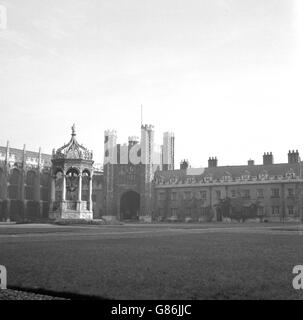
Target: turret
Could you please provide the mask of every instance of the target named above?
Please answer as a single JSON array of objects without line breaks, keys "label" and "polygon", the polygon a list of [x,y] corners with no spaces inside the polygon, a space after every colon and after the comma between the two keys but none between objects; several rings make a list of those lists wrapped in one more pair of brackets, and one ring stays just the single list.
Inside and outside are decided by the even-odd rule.
[{"label": "turret", "polygon": [[142,164],[151,165],[153,164],[154,143],[154,126],[150,125],[142,125],[141,128],[141,160]]},{"label": "turret", "polygon": [[9,163],[10,149],[10,145],[9,141],[7,141],[6,152],[5,161],[7,165]]},{"label": "turret", "polygon": [[26,146],[24,143],[23,150],[23,152],[22,161],[24,167],[26,164]]},{"label": "turret", "polygon": [[174,170],[174,166],[175,146],[175,138],[174,133],[170,132],[165,132],[163,135],[162,157],[162,169],[165,170]]},{"label": "turret", "polygon": [[106,130],[104,133],[104,165],[109,163],[112,164],[117,164],[117,134],[115,130]]}]

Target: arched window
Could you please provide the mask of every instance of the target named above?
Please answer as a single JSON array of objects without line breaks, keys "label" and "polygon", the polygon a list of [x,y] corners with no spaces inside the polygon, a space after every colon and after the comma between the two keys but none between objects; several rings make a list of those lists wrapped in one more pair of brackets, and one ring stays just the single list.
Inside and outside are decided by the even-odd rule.
[{"label": "arched window", "polygon": [[48,172],[42,172],[40,176],[40,192],[41,200],[44,201],[48,201],[49,199],[49,192],[50,180],[50,176]]},{"label": "arched window", "polygon": [[20,183],[20,179],[21,175],[19,170],[15,168],[16,169],[13,169],[10,175],[9,181],[11,185],[18,185]]},{"label": "arched window", "polygon": [[57,201],[61,201],[62,199],[62,187],[63,179],[63,175],[62,171],[57,171],[55,175],[55,200]]},{"label": "arched window", "polygon": [[10,184],[9,189],[9,198],[13,200],[15,200],[19,198],[19,192],[21,180],[21,174],[19,170],[15,168],[11,172],[9,179]]},{"label": "arched window", "polygon": [[26,181],[25,194],[25,198],[28,200],[34,200],[34,191],[35,185],[36,173],[33,171],[28,171],[26,175]]},{"label": "arched window", "polygon": [[75,168],[71,168],[67,171],[66,176],[66,200],[71,201],[76,201],[78,196],[79,180],[79,172]]},{"label": "arched window", "polygon": [[82,174],[82,199],[80,200],[87,201],[88,201],[89,195],[89,182],[90,172],[88,170],[84,170]]},{"label": "arched window", "polygon": [[3,171],[0,167],[0,199],[3,199],[4,197],[4,184],[6,183],[5,180],[5,176]]},{"label": "arched window", "polygon": [[43,187],[49,187],[49,184],[50,176],[48,172],[42,172],[40,176],[40,185]]},{"label": "arched window", "polygon": [[28,171],[26,177],[26,185],[29,186],[34,186],[35,184],[36,173],[33,171]]}]

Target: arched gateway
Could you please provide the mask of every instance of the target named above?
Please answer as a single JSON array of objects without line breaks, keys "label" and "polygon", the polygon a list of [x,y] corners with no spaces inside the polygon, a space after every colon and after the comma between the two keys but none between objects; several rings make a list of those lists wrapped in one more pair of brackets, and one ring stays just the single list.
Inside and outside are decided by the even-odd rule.
[{"label": "arched gateway", "polygon": [[127,191],[121,196],[120,203],[120,219],[123,220],[137,220],[139,219],[140,201],[140,196],[137,192],[133,191]]},{"label": "arched gateway", "polygon": [[[52,174],[51,197],[50,213],[49,216],[52,219],[84,219],[89,220],[93,219],[92,196],[93,159],[92,152],[89,151],[76,141],[75,125],[72,126],[72,137],[68,144],[65,145],[57,150],[53,150],[52,161]],[[84,195],[83,184],[88,182],[88,194]]]}]

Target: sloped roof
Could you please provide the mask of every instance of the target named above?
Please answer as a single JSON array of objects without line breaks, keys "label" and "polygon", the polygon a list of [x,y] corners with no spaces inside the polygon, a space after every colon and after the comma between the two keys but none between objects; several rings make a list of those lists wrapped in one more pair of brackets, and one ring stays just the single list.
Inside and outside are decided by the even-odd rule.
[{"label": "sloped roof", "polygon": [[206,168],[198,168],[202,170],[198,170],[196,175],[194,170],[190,168],[186,170],[179,170],[157,171],[155,174],[155,178],[161,178],[165,180],[181,180],[187,178],[196,178],[198,179],[210,177],[214,180],[219,179],[219,180],[226,176],[229,176],[233,179],[241,177],[248,174],[252,177],[258,177],[259,175],[266,174],[269,176],[284,176],[291,171],[298,176],[300,175],[300,163],[280,163],[282,164],[260,165],[254,165],[232,166],[222,166]]},{"label": "sloped roof", "polygon": [[[21,149],[13,148],[9,147],[9,161],[11,161],[17,163],[22,163],[23,161],[23,152],[25,152]],[[26,162],[32,163],[36,162],[38,165],[39,153],[39,152],[25,150]],[[42,164],[46,165],[50,165],[51,163],[51,155],[49,154],[41,153],[41,158]],[[1,146],[0,147],[0,158],[1,160],[5,160],[6,152],[7,147]]]},{"label": "sloped roof", "polygon": [[205,173],[204,171],[203,177],[208,175],[213,177],[213,179],[219,179],[225,176],[225,172],[228,171],[232,178],[240,177],[243,175],[257,176],[266,173],[270,176],[277,176],[281,175],[283,176],[292,169],[294,173],[298,175],[300,171],[299,163],[291,164],[285,163],[280,164],[262,165],[254,165],[250,166],[246,165],[242,166],[226,166],[211,168],[206,168]]}]

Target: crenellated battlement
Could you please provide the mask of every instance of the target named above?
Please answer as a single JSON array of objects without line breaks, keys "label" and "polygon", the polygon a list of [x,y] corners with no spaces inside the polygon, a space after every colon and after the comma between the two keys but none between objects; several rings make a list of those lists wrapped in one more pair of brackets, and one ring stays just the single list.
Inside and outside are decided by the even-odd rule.
[{"label": "crenellated battlement", "polygon": [[144,124],[146,125],[141,125],[141,129],[143,129],[147,131],[154,131],[154,126],[152,125]]},{"label": "crenellated battlement", "polygon": [[109,129],[104,131],[104,136],[113,136],[117,137],[117,131],[112,129]]}]

